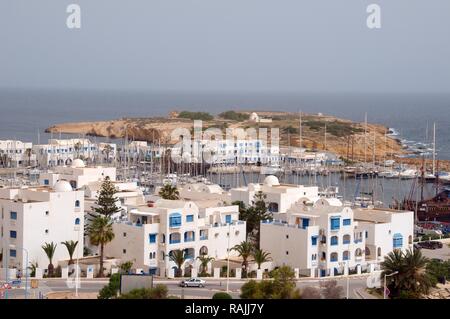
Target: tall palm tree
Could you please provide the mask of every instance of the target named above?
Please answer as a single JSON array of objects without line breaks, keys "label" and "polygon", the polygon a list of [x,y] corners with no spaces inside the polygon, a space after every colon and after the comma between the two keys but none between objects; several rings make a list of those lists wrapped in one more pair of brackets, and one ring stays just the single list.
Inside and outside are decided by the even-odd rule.
[{"label": "tall palm tree", "polygon": [[258,270],[261,269],[261,264],[272,260],[271,256],[270,258],[270,253],[259,248],[254,250],[253,255],[254,260],[258,266]]},{"label": "tall palm tree", "polygon": [[160,189],[159,194],[160,197],[167,200],[178,200],[179,198],[179,192],[176,187],[177,186],[173,186],[169,183],[167,183]]},{"label": "tall palm tree", "polygon": [[200,261],[200,269],[201,269],[200,273],[202,274],[206,274],[207,272],[207,268],[209,263],[215,260],[215,258],[211,257],[206,254],[202,254],[196,258]]},{"label": "tall palm tree", "polygon": [[104,216],[98,215],[93,219],[92,223],[88,228],[88,233],[91,243],[97,246],[100,246],[100,267],[98,277],[103,277],[104,275],[103,271],[104,255],[104,246],[113,240],[115,236],[112,225],[112,220],[108,216]]},{"label": "tall palm tree", "polygon": [[417,249],[414,250],[408,249],[404,257],[404,267],[405,273],[403,286],[407,291],[411,291],[418,295],[423,293],[427,293],[432,285],[430,276],[426,271],[426,266],[428,259],[422,255],[421,251]]},{"label": "tall palm tree", "polygon": [[72,240],[63,242],[60,243],[66,247],[69,254],[70,259],[69,260],[68,265],[70,265],[74,264],[73,257],[73,255],[75,251],[76,247],[78,243],[78,241],[75,242]]},{"label": "tall palm tree", "polygon": [[170,260],[174,262],[177,266],[177,270],[175,274],[176,277],[181,277],[182,273],[182,267],[184,263],[186,260],[185,252],[182,250],[178,250],[180,249],[172,251],[169,255]]},{"label": "tall palm tree", "polygon": [[254,248],[253,244],[247,241],[244,241],[239,244],[233,247],[232,250],[235,250],[243,260],[242,263],[244,277],[246,276],[248,267],[248,259],[252,254]]},{"label": "tall palm tree", "polygon": [[74,145],[74,149],[76,153],[76,157],[79,158],[80,156],[80,151],[82,147],[82,144],[79,142],[78,142]]},{"label": "tall palm tree", "polygon": [[56,250],[57,244],[54,244],[52,241],[49,245],[49,243],[45,243],[45,244],[41,246],[44,251],[46,254],[49,260],[48,271],[48,276],[51,277],[52,277],[54,269],[54,265],[52,264],[52,260],[55,252]]}]

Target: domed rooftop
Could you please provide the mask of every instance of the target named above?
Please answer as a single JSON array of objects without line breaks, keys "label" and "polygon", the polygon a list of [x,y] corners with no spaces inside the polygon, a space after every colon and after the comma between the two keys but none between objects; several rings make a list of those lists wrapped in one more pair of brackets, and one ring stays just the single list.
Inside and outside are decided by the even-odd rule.
[{"label": "domed rooftop", "polygon": [[72,187],[68,181],[64,180],[59,180],[54,186],[54,190],[57,192],[70,192],[73,190]]},{"label": "domed rooftop", "polygon": [[275,186],[280,185],[279,182],[278,178],[276,176],[270,175],[268,176],[264,179],[264,185],[271,186]]},{"label": "domed rooftop", "polygon": [[72,167],[75,168],[81,168],[85,167],[85,164],[83,160],[79,159],[75,159],[72,163]]}]

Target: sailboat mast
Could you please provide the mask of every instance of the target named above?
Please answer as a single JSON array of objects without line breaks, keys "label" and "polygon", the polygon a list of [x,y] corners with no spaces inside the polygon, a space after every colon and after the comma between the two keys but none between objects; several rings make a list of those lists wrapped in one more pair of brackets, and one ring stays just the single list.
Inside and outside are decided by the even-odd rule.
[{"label": "sailboat mast", "polygon": [[436,124],[434,121],[433,126],[433,167],[432,169],[434,170],[432,172],[434,177],[436,173]]}]

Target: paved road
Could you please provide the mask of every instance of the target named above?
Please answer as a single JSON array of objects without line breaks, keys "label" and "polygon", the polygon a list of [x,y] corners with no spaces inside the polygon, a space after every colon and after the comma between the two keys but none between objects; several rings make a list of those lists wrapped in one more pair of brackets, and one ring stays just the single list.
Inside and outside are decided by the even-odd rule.
[{"label": "paved road", "polygon": [[[217,280],[212,278],[207,280],[207,285],[203,288],[183,288],[178,286],[179,280],[155,279],[155,284],[165,284],[168,288],[169,294],[187,298],[211,298],[214,293],[226,290],[226,280]],[[39,288],[35,289],[29,289],[29,298],[38,298],[40,292],[44,295],[50,292],[67,291],[74,291],[74,288],[69,288],[64,279],[43,279],[39,281]],[[366,276],[351,276],[349,279],[349,299],[356,299],[367,298],[366,294],[362,293],[366,286]],[[108,283],[108,279],[98,279],[86,280],[82,280],[79,292],[97,292]],[[229,291],[233,298],[239,298],[240,290],[241,286],[247,281],[244,280],[229,280]],[[297,288],[304,288],[308,286],[318,287],[321,280],[315,279],[303,279],[296,282]],[[8,298],[24,298],[25,291],[23,282],[21,289],[13,289],[8,291]],[[337,280],[339,286],[343,287],[344,297],[347,292],[347,278],[337,277],[328,280]]]}]

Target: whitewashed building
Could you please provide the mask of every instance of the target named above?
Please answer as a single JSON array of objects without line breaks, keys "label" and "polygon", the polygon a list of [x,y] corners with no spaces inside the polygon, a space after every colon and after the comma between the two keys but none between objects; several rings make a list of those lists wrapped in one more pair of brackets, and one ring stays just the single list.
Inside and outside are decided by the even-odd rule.
[{"label": "whitewashed building", "polygon": [[39,181],[40,185],[47,186],[52,186],[59,180],[63,179],[69,181],[73,188],[77,189],[94,182],[102,181],[108,176],[112,182],[116,180],[116,168],[114,167],[92,166],[86,167],[85,163],[80,159],[76,159],[72,161],[70,166],[59,166],[55,167],[49,172],[40,174]]},{"label": "whitewashed building", "polygon": [[34,145],[33,148],[38,164],[42,167],[70,165],[75,159],[82,158],[88,162],[105,163],[111,163],[116,157],[117,149],[117,145],[113,143],[92,143],[89,139],[83,138],[79,139],[75,138],[73,139],[49,139],[48,144],[42,144]]},{"label": "whitewashed building", "polygon": [[[199,267],[197,257],[201,254],[206,254],[217,259],[227,258],[227,249],[245,240],[246,236],[246,223],[238,220],[239,212],[237,206],[221,206],[220,202],[212,200],[208,201],[160,200],[153,203],[134,207],[129,209],[127,219],[114,224],[115,239],[105,247],[105,252],[107,256],[133,261],[135,267],[150,273],[169,276],[173,275],[176,266],[169,257],[173,250],[183,250],[187,258],[183,271],[190,269],[195,273]],[[234,256],[235,252],[231,251],[229,256]]]},{"label": "whitewashed building", "polygon": [[3,167],[16,167],[32,165],[36,165],[36,156],[32,150],[33,146],[31,142],[24,142],[16,140],[0,140],[0,165]]},{"label": "whitewashed building", "polygon": [[38,263],[40,268],[47,268],[49,261],[42,247],[46,243],[54,242],[57,246],[53,259],[55,268],[60,261],[69,259],[69,255],[65,246],[60,243],[68,240],[79,241],[74,257],[82,256],[83,250],[84,204],[84,196],[83,191],[73,191],[68,181],[61,180],[52,187],[6,188],[0,189],[1,221],[0,219],[1,237],[0,243],[3,254],[3,267],[16,268],[24,271],[26,266],[26,252],[28,252],[28,263]]}]

